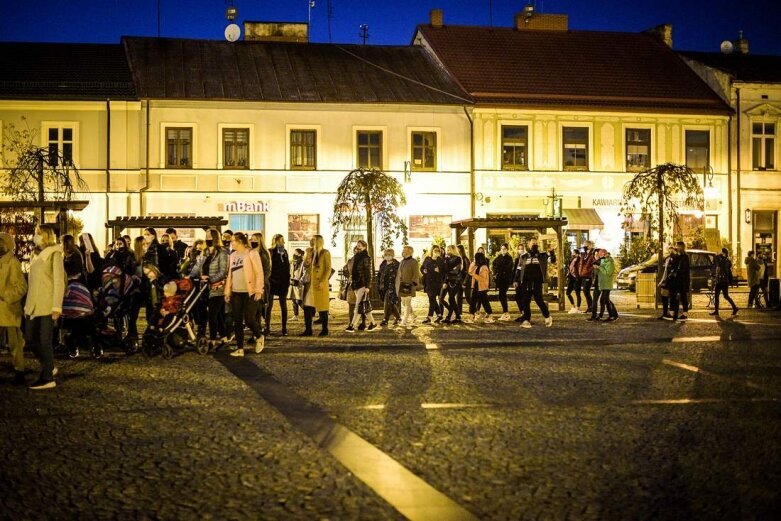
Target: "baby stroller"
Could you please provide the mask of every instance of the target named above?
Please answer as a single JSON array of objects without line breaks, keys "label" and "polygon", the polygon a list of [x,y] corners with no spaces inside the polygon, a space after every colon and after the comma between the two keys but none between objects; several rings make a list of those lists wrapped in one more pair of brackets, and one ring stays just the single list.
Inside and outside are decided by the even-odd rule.
[{"label": "baby stroller", "polygon": [[207,354],[209,350],[209,345],[207,336],[197,334],[194,328],[193,311],[199,300],[209,289],[209,285],[205,283],[199,283],[197,287],[191,279],[185,278],[166,283],[165,297],[160,305],[148,322],[147,328],[143,335],[141,348],[144,355],[150,357],[160,354],[167,359],[172,358],[176,352],[181,352],[189,346],[193,346],[198,353]]},{"label": "baby stroller", "polygon": [[118,266],[108,266],[101,272],[101,286],[97,294],[97,312],[95,316],[95,324],[97,331],[94,336],[94,347],[101,355],[104,347],[115,346],[121,346],[126,353],[131,354],[137,351],[137,344],[136,339],[123,336],[128,329],[128,322],[131,307],[139,289],[135,279],[121,270]]},{"label": "baby stroller", "polygon": [[63,343],[70,358],[78,358],[81,349],[89,348],[94,358],[99,358],[103,351],[96,347],[95,342],[91,341],[94,335],[94,307],[92,297],[89,290],[84,283],[78,280],[70,280],[67,286],[63,301],[62,320]]}]

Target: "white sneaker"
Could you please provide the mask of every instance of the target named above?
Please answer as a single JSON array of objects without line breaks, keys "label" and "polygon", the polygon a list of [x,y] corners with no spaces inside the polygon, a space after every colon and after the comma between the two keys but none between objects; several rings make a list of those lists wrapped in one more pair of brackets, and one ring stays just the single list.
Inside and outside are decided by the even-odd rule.
[{"label": "white sneaker", "polygon": [[571,307],[569,311],[568,310],[568,314],[579,314],[580,312],[580,310],[576,307]]},{"label": "white sneaker", "polygon": [[493,323],[494,321],[494,320],[490,315],[486,315],[484,319],[483,320],[484,323]]},{"label": "white sneaker", "polygon": [[256,340],[255,345],[255,353],[258,354],[262,352],[265,346],[265,337],[262,335]]},{"label": "white sneaker", "polygon": [[244,357],[244,349],[237,349],[230,353],[230,356],[237,357]]},{"label": "white sneaker", "polygon": [[521,323],[521,327],[527,329],[531,328],[532,326],[530,322],[526,320]]},{"label": "white sneaker", "polygon": [[299,320],[299,319],[298,315],[293,315],[288,319],[291,321],[295,322]]},{"label": "white sneaker", "polygon": [[511,317],[509,313],[503,313],[499,319],[501,321],[507,321],[511,320]]},{"label": "white sneaker", "polygon": [[463,322],[468,324],[473,323],[474,323],[475,319],[475,317],[474,315],[466,314],[464,315],[463,316]]},{"label": "white sneaker", "polygon": [[552,316],[548,316],[550,317],[545,318],[545,326],[547,327],[551,327],[553,322]]},{"label": "white sneaker", "polygon": [[52,376],[55,377],[57,376],[58,372],[58,368],[56,367],[54,367],[52,372]]}]

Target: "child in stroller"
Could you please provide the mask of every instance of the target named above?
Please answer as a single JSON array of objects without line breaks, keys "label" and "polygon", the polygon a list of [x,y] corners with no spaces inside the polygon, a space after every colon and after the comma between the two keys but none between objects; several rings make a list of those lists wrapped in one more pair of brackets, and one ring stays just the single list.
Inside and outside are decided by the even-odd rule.
[{"label": "child in stroller", "polygon": [[138,291],[138,285],[133,277],[123,272],[119,266],[111,265],[102,270],[101,277],[101,286],[97,292],[97,312],[95,316],[95,324],[97,328],[97,333],[94,338],[93,348],[101,355],[104,347],[120,344],[127,353],[133,353],[137,349],[135,339],[129,339],[122,336],[128,330],[127,323],[132,302]]},{"label": "child in stroller", "polygon": [[189,344],[194,345],[199,353],[206,354],[209,347],[207,337],[195,333],[192,319],[193,309],[202,295],[208,290],[208,284],[200,284],[197,288],[189,277],[170,281],[163,286],[164,297],[148,320],[148,326],[143,336],[142,343],[142,349],[145,355],[152,356],[161,353],[166,358],[171,358],[175,351],[181,351]]}]

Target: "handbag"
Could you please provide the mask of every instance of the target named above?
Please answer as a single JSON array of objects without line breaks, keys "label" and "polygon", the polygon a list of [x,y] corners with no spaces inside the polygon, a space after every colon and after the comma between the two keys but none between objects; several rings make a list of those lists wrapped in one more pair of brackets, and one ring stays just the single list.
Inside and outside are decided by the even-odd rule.
[{"label": "handbag", "polygon": [[362,300],[358,305],[358,312],[361,314],[366,314],[370,313],[373,309],[372,306],[371,301],[368,297],[368,296]]},{"label": "handbag", "polygon": [[338,297],[340,300],[345,301],[347,300],[348,289],[348,285],[343,283],[340,287]]},{"label": "handbag", "polygon": [[663,297],[669,297],[670,295],[670,293],[669,289],[663,287],[663,288],[660,289],[660,295]]}]

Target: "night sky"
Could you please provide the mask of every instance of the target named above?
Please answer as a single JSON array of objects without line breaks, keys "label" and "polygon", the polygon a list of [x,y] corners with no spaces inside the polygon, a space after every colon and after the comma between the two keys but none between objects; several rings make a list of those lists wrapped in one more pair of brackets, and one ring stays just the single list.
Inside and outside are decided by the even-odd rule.
[{"label": "night sky", "polygon": [[[781,0],[536,0],[537,11],[569,14],[570,29],[595,30],[638,31],[666,22],[673,24],[674,47],[679,50],[718,51],[720,42],[726,39],[736,39],[740,29],[749,40],[751,54],[781,54]],[[116,43],[122,35],[157,35],[157,0],[108,0],[89,2],[78,0],[28,0],[0,0],[0,40]],[[445,24],[489,25],[489,0],[332,0],[333,12],[331,30],[334,43],[359,43],[359,24],[369,24],[370,44],[409,44],[416,24],[427,23],[429,9],[437,7],[444,9]],[[228,3],[224,0],[161,0],[161,36],[222,39],[225,25],[224,11]],[[234,0],[239,12],[239,20],[290,21],[307,21],[307,0]],[[526,0],[493,0],[493,21],[496,26],[512,26],[513,13],[521,10]],[[317,0],[312,12],[311,41],[328,42],[326,8],[328,0]]]}]

